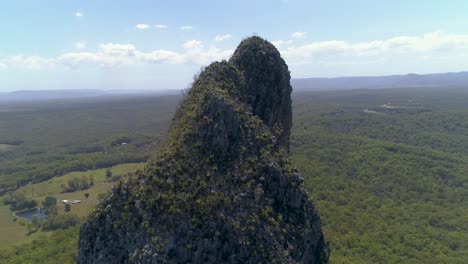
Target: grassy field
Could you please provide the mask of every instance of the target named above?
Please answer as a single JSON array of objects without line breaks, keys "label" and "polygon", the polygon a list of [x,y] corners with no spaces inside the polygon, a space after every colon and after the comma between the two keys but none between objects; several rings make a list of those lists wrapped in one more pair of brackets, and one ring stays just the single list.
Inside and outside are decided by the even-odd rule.
[{"label": "grassy field", "polygon": [[6,151],[14,147],[13,145],[5,144],[0,144],[0,152]]},{"label": "grassy field", "polygon": [[9,247],[16,244],[21,241],[21,243],[26,243],[33,240],[38,234],[34,234],[30,236],[27,235],[28,231],[26,226],[21,226],[19,222],[12,221],[16,218],[10,210],[8,205],[0,205],[0,251],[5,248]]},{"label": "grassy field", "polygon": [[[77,204],[73,204],[70,212],[76,214],[81,217],[86,217],[92,211],[99,201],[98,196],[99,194],[108,192],[115,182],[105,182],[106,178],[105,174],[107,169],[99,169],[95,170],[90,170],[83,172],[74,172],[68,173],[62,176],[56,177],[48,181],[27,185],[18,190],[25,192],[27,197],[31,197],[39,202],[43,201],[46,196],[52,196],[58,198],[58,214],[64,214],[64,205],[59,201],[64,200],[82,200],[82,202]],[[0,248],[25,243],[30,241],[42,234],[48,235],[52,232],[42,232],[40,231],[28,236],[28,231],[25,225],[21,225],[20,222],[26,223],[13,215],[8,206],[2,204],[0,207]],[[90,189],[69,193],[62,193],[61,185],[65,183],[70,179],[75,177],[90,176],[91,174],[94,178],[95,184]],[[113,175],[123,175],[137,170],[143,167],[143,163],[129,163],[114,166],[110,168]],[[85,199],[85,193],[89,193],[89,197]],[[0,196],[0,201],[4,198]],[[14,221],[15,217],[18,221]]]}]

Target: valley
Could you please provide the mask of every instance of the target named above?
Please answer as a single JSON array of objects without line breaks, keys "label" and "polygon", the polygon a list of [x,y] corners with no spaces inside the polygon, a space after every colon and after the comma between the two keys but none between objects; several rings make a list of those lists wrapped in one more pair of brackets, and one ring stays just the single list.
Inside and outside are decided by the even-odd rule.
[{"label": "valley", "polygon": [[[468,91],[458,88],[412,88],[408,89],[391,89],[293,93],[293,126],[291,140],[291,158],[304,177],[304,187],[312,198],[320,213],[325,234],[332,250],[331,263],[427,263],[433,261],[439,263],[463,263],[468,256],[468,232],[466,225],[468,214],[467,186],[468,134]],[[107,166],[77,172],[60,154],[70,155],[70,160],[91,158],[90,168],[96,166],[94,157],[115,157],[115,163],[111,168],[113,175],[122,175],[142,167],[142,162],[157,153],[159,140],[163,139],[180,96],[171,96],[163,100],[159,97],[72,103],[68,105],[56,103],[54,108],[38,104],[42,112],[11,111],[0,113],[1,141],[24,140],[21,145],[0,154],[1,173],[0,179],[6,186],[16,178],[35,179],[14,169],[24,166],[35,172],[34,164],[53,172],[55,165],[65,161],[65,173],[49,176],[46,180],[36,179],[34,184],[24,184],[19,190],[39,201],[48,196],[53,196],[60,200],[83,200],[65,213],[62,202],[57,204],[59,214],[75,214],[85,218],[98,202],[98,194],[107,192],[116,182],[106,182],[105,174]],[[29,235],[27,228],[13,221],[12,213],[6,205],[0,205],[0,237],[1,256],[9,263],[19,263],[25,259],[53,260],[54,253],[36,245],[42,243],[50,248],[69,248],[61,263],[71,263],[76,255],[77,227],[56,231],[38,231]],[[71,178],[93,175],[95,183],[90,189],[63,194],[61,185]],[[33,133],[23,130],[18,124],[27,120],[44,120],[55,117],[55,122],[36,122],[35,130],[48,133]],[[403,105],[410,100],[425,108],[381,108],[382,104]],[[116,164],[124,162],[129,155],[133,155],[136,150],[144,150],[145,155],[135,163]],[[128,144],[124,145],[111,142],[122,135],[131,139]],[[377,110],[379,114],[364,113],[362,109]],[[70,127],[88,128],[82,134]],[[109,113],[109,105],[120,114]],[[107,152],[98,150],[106,146],[112,150]],[[95,147],[98,152],[81,151]],[[65,119],[74,124],[60,125]]]}]

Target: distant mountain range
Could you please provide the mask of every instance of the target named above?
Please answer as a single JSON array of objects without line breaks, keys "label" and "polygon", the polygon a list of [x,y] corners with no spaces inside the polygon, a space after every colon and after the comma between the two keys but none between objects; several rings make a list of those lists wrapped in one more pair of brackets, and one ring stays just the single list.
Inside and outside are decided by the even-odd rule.
[{"label": "distant mountain range", "polygon": [[421,75],[417,74],[397,75],[366,77],[348,77],[326,78],[309,78],[293,79],[291,83],[295,91],[318,90],[340,90],[363,89],[403,88],[420,87],[468,87],[468,72],[460,72],[456,73],[447,73],[425,74]]},{"label": "distant mountain range", "polygon": [[[313,91],[336,90],[369,89],[398,88],[425,87],[468,87],[468,72],[460,72],[456,73],[447,73],[425,74],[421,75],[417,74],[378,76],[323,78],[302,78],[292,79],[291,82],[294,91]],[[89,97],[130,95],[153,94],[153,95],[160,94],[180,94],[181,90],[161,90],[157,91],[145,90],[110,90],[84,89],[73,89],[71,90],[23,90],[11,92],[0,92],[0,102],[11,101],[51,100],[58,99],[65,99]]]},{"label": "distant mountain range", "polygon": [[171,94],[179,94],[182,92],[179,90],[161,90],[157,91],[147,90],[112,90],[84,89],[65,89],[63,90],[22,90],[10,92],[0,92],[0,102],[11,101],[26,101],[43,100],[66,99],[81,98],[92,97],[115,96],[129,95],[156,94],[162,94],[166,95]]}]

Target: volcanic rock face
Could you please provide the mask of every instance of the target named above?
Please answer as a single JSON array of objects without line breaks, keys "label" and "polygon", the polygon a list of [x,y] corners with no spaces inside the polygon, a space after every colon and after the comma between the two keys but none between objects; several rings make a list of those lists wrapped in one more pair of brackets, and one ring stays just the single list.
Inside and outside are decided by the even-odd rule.
[{"label": "volcanic rock face", "polygon": [[78,263],[328,263],[329,250],[324,241],[319,217],[312,203],[301,188],[301,177],[286,158],[292,121],[289,75],[287,66],[274,46],[259,37],[251,37],[240,44],[230,61],[216,62],[207,67],[198,77],[175,115],[164,149],[145,168],[117,185],[80,230]]}]

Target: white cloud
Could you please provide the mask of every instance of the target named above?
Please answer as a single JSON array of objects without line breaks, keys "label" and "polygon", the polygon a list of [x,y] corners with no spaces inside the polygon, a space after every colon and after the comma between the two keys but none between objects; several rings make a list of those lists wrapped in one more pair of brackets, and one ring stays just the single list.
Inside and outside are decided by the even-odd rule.
[{"label": "white cloud", "polygon": [[35,55],[33,56],[16,55],[0,60],[0,64],[3,65],[3,68],[23,69],[32,70],[38,70],[44,68],[50,68],[55,66],[55,59],[38,56]]},{"label": "white cloud", "polygon": [[141,51],[131,44],[108,43],[99,45],[97,50],[93,52],[89,51],[85,51],[69,52],[61,54],[56,57],[49,58],[37,56],[26,56],[20,55],[9,57],[4,59],[0,59],[0,69],[4,69],[8,68],[36,70],[64,66],[67,68],[76,69],[86,67],[110,68],[125,65],[139,65],[159,63],[179,64],[190,63],[202,65],[207,64],[215,60],[228,59],[234,50],[222,50],[212,46],[206,48],[200,40],[191,40],[186,42],[182,46],[183,50],[179,52],[167,50],[155,50],[148,52]]},{"label": "white cloud", "polygon": [[130,44],[120,44],[108,43],[106,44],[102,44],[98,47],[100,47],[100,51],[105,54],[119,56],[134,56],[136,51],[136,47],[134,45]]},{"label": "white cloud", "polygon": [[186,49],[191,49],[200,48],[202,46],[202,42],[198,40],[192,40],[188,41],[183,44],[183,48]]},{"label": "white cloud", "polygon": [[232,36],[230,34],[227,34],[223,35],[218,35],[215,37],[215,41],[220,42],[231,38]]},{"label": "white cloud", "polygon": [[87,44],[86,42],[76,42],[75,44],[75,48],[81,50],[86,48]]},{"label": "white cloud", "polygon": [[147,24],[137,24],[135,27],[135,28],[140,29],[148,29],[149,27],[149,25]]},{"label": "white cloud", "polygon": [[399,36],[387,39],[353,43],[345,41],[336,40],[317,42],[312,42],[304,45],[289,47],[281,52],[287,57],[300,57],[304,58],[328,54],[340,54],[365,56],[372,56],[386,54],[422,54],[429,55],[426,53],[451,53],[455,54],[461,50],[468,51],[468,34],[450,34],[439,31],[435,31],[419,36]]},{"label": "white cloud", "polygon": [[147,53],[142,52],[138,52],[138,59],[143,63],[154,63],[152,64],[166,62],[173,64],[175,64],[182,63],[183,59],[182,61],[181,55],[175,52],[163,50],[157,50]]},{"label": "white cloud", "polygon": [[294,38],[298,39],[300,38],[304,38],[307,33],[308,32],[298,31],[293,33],[292,33],[291,37]]},{"label": "white cloud", "polygon": [[81,12],[77,11],[75,14],[76,17],[82,17],[85,15]]},{"label": "white cloud", "polygon": [[181,28],[179,29],[184,30],[191,30],[194,28],[191,26],[186,25],[188,26],[181,26]]},{"label": "white cloud", "polygon": [[[468,34],[453,34],[437,31],[417,36],[397,36],[392,38],[359,42],[351,42],[340,40],[333,40],[307,43],[303,45],[295,45],[291,40],[274,42],[290,65],[298,71],[304,71],[304,65],[312,65],[323,72],[323,66],[334,67],[341,65],[366,65],[367,69],[374,69],[373,65],[383,65],[387,62],[393,62],[389,65],[405,65],[411,62],[413,66],[422,68],[430,64],[437,65],[441,63],[445,65],[467,65],[462,63],[460,57],[468,53]],[[188,63],[201,65],[205,65],[215,60],[229,59],[234,49],[221,49],[214,46],[207,46],[199,40],[190,40],[182,44],[180,51],[159,49],[148,51],[138,50],[136,46],[131,44],[109,43],[101,44],[95,51],[80,51],[63,53],[53,57],[32,56],[18,55],[4,58],[0,58],[0,69],[28,69],[33,70],[64,67],[71,68],[94,67],[108,68],[123,65],[143,65],[157,63],[180,64]]]},{"label": "white cloud", "polygon": [[279,49],[285,46],[290,46],[293,42],[293,40],[288,40],[286,41],[280,40],[276,41],[273,41],[272,44],[278,49]]},{"label": "white cloud", "polygon": [[184,52],[180,54],[175,63],[191,63],[204,64],[208,64],[213,61],[221,60],[229,58],[233,52],[233,50],[222,50],[213,46],[206,48],[201,41],[197,40],[191,40],[183,43]]},{"label": "white cloud", "polygon": [[155,25],[156,28],[161,29],[166,29],[167,27],[167,25],[159,24]]},{"label": "white cloud", "polygon": [[99,45],[99,49],[95,52],[79,52],[65,53],[59,56],[56,60],[56,64],[64,65],[70,68],[91,67],[95,66],[105,68],[110,68],[115,67],[121,65],[131,65],[140,63],[137,58],[136,60],[137,52],[135,46],[130,44],[121,44],[108,43]]}]

